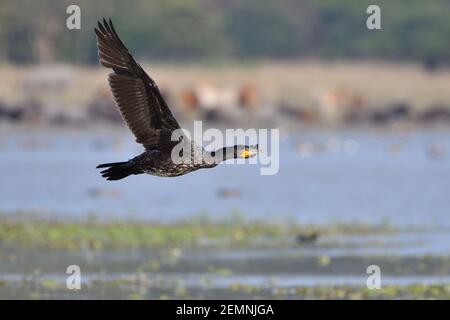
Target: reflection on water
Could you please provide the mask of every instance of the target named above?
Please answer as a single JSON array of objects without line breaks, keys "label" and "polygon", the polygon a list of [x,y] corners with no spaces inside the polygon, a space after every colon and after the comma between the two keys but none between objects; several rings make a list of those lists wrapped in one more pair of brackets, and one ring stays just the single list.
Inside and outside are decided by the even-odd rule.
[{"label": "reflection on water", "polygon": [[3,134],[0,145],[0,195],[0,210],[7,212],[25,210],[52,211],[60,216],[81,217],[93,213],[100,217],[128,217],[164,221],[169,221],[202,213],[208,213],[213,217],[222,217],[237,209],[252,218],[263,219],[270,218],[282,220],[294,218],[302,222],[326,223],[331,220],[377,222],[386,220],[397,225],[449,224],[450,204],[450,158],[447,154],[450,132],[415,132],[403,134],[350,131],[335,133],[316,132],[292,135],[280,145],[280,172],[273,176],[260,176],[258,165],[222,165],[214,169],[202,170],[177,178],[162,178],[142,175],[130,177],[119,182],[111,182],[103,180],[94,166],[100,163],[126,160],[141,152],[140,146],[136,145],[126,131],[87,133],[53,130],[45,132]]}]

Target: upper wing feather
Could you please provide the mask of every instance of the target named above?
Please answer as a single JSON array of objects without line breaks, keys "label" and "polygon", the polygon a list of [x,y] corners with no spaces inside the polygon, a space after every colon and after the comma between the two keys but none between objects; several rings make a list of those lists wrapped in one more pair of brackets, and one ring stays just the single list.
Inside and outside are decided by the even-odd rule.
[{"label": "upper wing feather", "polygon": [[109,74],[109,82],[114,98],[123,118],[135,136],[137,142],[142,144],[147,148],[151,148],[156,145],[161,146],[170,142],[170,136],[172,131],[180,127],[163,98],[155,82],[149,77],[138,63],[134,59],[117,34],[110,19],[108,22],[103,18],[103,24],[99,22],[95,32],[97,36],[97,43],[100,61],[102,66],[113,69],[114,73]]}]

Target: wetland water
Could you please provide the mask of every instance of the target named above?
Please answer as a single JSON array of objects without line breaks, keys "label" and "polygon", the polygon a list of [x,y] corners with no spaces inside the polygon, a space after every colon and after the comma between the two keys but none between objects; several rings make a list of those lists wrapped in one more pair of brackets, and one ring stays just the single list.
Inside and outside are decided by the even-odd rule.
[{"label": "wetland water", "polygon": [[[325,232],[313,243],[299,243],[293,234],[271,237],[257,237],[239,246],[210,244],[209,240],[186,248],[182,245],[145,248],[106,248],[99,250],[80,248],[69,250],[48,247],[32,249],[18,245],[8,246],[0,245],[0,297],[5,298],[173,298],[279,298],[338,298],[405,297],[427,297],[444,298],[450,296],[450,131],[393,133],[346,131],[335,133],[312,132],[291,135],[282,142],[280,149],[280,172],[274,176],[260,176],[257,165],[223,165],[211,170],[202,170],[174,180],[141,175],[115,183],[104,181],[94,167],[99,163],[125,160],[141,151],[133,142],[126,131],[111,131],[78,133],[52,130],[45,132],[10,132],[0,137],[0,185],[2,221],[18,217],[22,219],[83,220],[94,214],[101,222],[116,219],[168,223],[200,217],[212,219],[245,219],[288,224],[292,221],[329,227],[337,223],[355,224],[360,223],[388,225],[390,232]],[[382,285],[388,288],[375,293],[365,292],[366,267],[373,264],[379,265],[382,271]],[[71,264],[79,264],[83,271],[81,292],[69,292],[65,289],[66,267]],[[16,212],[32,212],[28,215],[22,216]]]},{"label": "wetland water", "polygon": [[103,180],[95,166],[100,163],[126,160],[143,151],[133,142],[128,131],[97,133],[76,133],[64,131],[3,134],[0,138],[0,195],[0,210],[4,212],[23,211],[53,212],[66,217],[85,217],[91,213],[104,218],[114,217],[142,219],[156,221],[174,221],[201,213],[221,218],[237,210],[254,219],[294,219],[301,222],[324,223],[335,221],[388,222],[397,225],[450,225],[450,131],[436,133],[414,132],[401,134],[372,132],[309,133],[290,135],[280,146],[280,172],[272,176],[260,176],[258,165],[222,165],[214,169],[202,170],[174,179],[145,176],[132,176],[119,182],[111,182]]}]

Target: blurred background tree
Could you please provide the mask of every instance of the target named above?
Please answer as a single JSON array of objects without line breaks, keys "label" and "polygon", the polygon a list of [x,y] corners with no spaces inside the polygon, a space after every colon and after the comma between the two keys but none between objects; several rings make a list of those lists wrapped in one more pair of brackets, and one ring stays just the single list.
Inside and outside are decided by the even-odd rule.
[{"label": "blurred background tree", "polygon": [[[317,57],[325,59],[351,58],[419,61],[429,64],[450,62],[450,56],[450,2],[446,0],[423,1],[353,0],[340,1],[324,0],[318,1],[296,0],[271,1],[267,0],[190,0],[160,1],[136,0],[124,2],[116,0],[78,1],[56,1],[42,0],[33,3],[25,0],[5,0],[0,3],[0,61],[19,64],[28,63],[65,62],[87,64],[97,64],[97,58],[93,28],[98,18],[111,17],[119,29],[121,35],[136,55],[159,61],[202,61],[212,59],[292,59]],[[65,29],[66,9],[69,4],[79,4],[82,10],[82,31],[72,31]],[[369,4],[379,4],[382,10],[382,30],[372,31],[366,28],[366,9]]]}]

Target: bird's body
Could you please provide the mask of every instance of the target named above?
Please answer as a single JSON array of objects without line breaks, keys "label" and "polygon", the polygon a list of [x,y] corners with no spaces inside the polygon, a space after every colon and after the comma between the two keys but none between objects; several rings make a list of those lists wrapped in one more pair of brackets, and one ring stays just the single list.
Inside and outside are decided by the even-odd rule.
[{"label": "bird's body", "polygon": [[[217,163],[209,164],[204,161],[204,153],[201,154],[201,159],[197,150],[201,149],[197,144],[191,143],[192,149],[197,149],[186,163],[180,163],[175,165],[171,158],[171,154],[163,150],[163,151],[156,149],[145,152],[131,160],[136,166],[141,168],[143,172],[152,175],[164,177],[173,177],[182,175],[203,168],[211,168],[217,165]],[[207,152],[202,150],[200,151]]]},{"label": "bird's body", "polygon": [[[214,167],[223,160],[234,158],[248,158],[257,154],[257,146],[251,147],[240,145],[221,149],[219,153],[205,151],[201,146],[181,135],[179,140],[172,140],[174,131],[181,132],[181,128],[169,109],[156,84],[134,59],[117,34],[110,19],[108,23],[104,18],[95,30],[101,65],[114,71],[109,74],[108,80],[117,106],[124,120],[136,138],[136,141],[145,147],[145,151],[141,154],[128,161],[102,164],[96,168],[104,168],[101,175],[109,180],[119,180],[131,175],[145,173],[152,175],[164,177],[173,177],[183,175],[202,168],[210,168]],[[189,148],[190,152],[181,161],[173,155],[172,149],[180,143]],[[215,155],[220,155],[216,160]]]}]

